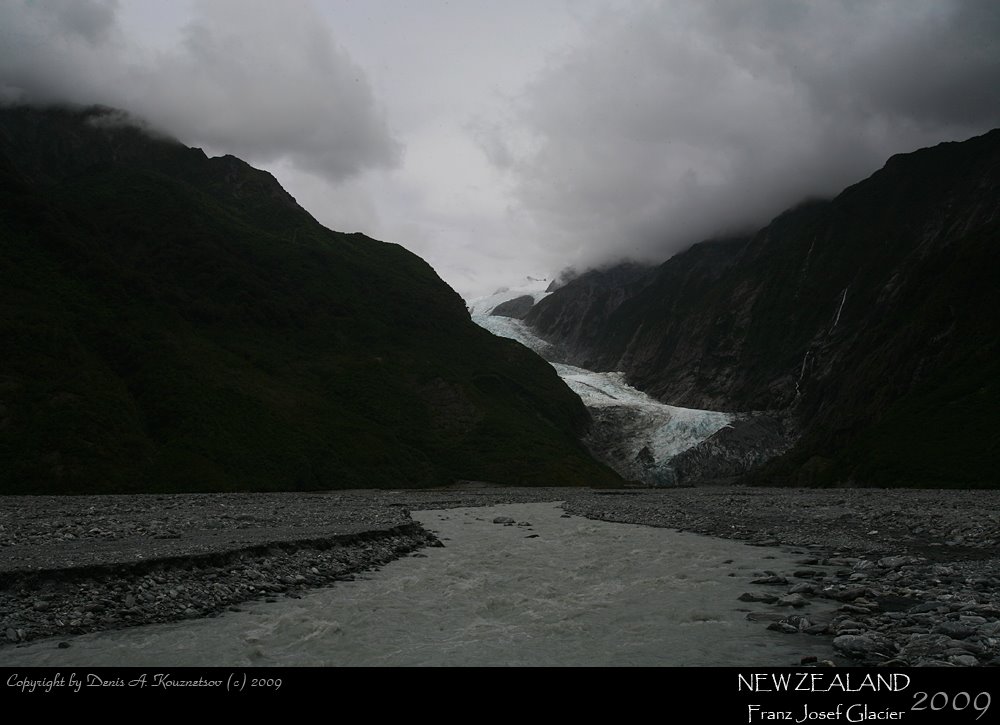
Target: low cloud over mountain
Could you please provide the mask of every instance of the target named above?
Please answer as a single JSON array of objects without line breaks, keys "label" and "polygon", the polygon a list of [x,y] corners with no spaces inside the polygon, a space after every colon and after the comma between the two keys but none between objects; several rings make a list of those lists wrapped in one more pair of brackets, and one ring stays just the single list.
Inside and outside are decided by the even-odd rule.
[{"label": "low cloud over mountain", "polygon": [[369,168],[392,166],[401,153],[376,102],[364,71],[335,43],[318,11],[310,3],[277,3],[255,0],[223,0],[197,4],[176,40],[159,49],[138,45],[121,19],[121,9],[115,0],[73,0],[69,2],[11,2],[0,6],[0,90],[6,99],[45,102],[99,103],[128,109],[168,132],[190,141],[265,163],[282,158],[301,168],[336,182]]},{"label": "low cloud over mountain", "polygon": [[[632,4],[596,15],[587,25],[584,41],[554,59],[520,99],[515,114],[522,152],[514,162],[498,131],[485,149],[498,165],[513,170],[519,199],[549,233],[549,251],[563,255],[568,263],[590,264],[629,254],[661,260],[693,242],[715,234],[759,227],[782,209],[808,196],[830,196],[880,167],[888,156],[945,140],[965,138],[996,126],[1000,109],[1000,5],[976,0],[945,2],[803,3],[799,2],[735,3],[670,2]],[[508,146],[518,146],[512,133]]]}]

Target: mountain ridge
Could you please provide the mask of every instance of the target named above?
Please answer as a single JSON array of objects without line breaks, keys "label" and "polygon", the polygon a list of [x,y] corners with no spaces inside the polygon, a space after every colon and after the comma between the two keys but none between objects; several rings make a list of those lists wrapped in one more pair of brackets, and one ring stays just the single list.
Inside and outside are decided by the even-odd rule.
[{"label": "mountain ridge", "polygon": [[[525,318],[545,339],[572,350],[577,341],[568,322],[582,305],[589,310],[590,339],[601,342],[570,358],[626,372],[630,383],[667,403],[712,409],[777,412],[794,417],[796,446],[754,477],[759,482],[878,485],[996,485],[997,445],[988,442],[970,456],[960,440],[985,441],[998,430],[987,412],[1000,396],[995,385],[998,298],[995,242],[1000,232],[1000,129],[963,142],[951,142],[890,158],[882,169],[828,201],[812,201],[789,210],[743,241],[698,244],[655,268],[641,289],[623,287],[625,298],[609,313],[587,303],[592,293],[575,279],[542,301]],[[969,389],[945,403],[968,406],[964,423],[946,409],[940,413],[954,432],[947,446],[937,441],[931,423],[897,423],[898,436],[884,429],[899,406],[914,405],[928,416],[928,401],[949,387],[949,370]]]},{"label": "mountain ridge", "polygon": [[0,340],[9,352],[0,366],[0,491],[9,493],[266,490],[438,485],[466,479],[529,485],[618,484],[617,476],[591,459],[579,441],[590,420],[582,405],[548,366],[514,343],[494,338],[471,322],[463,302],[424,261],[397,245],[324,229],[272,177],[231,156],[208,159],[202,151],[129,125],[106,109],[0,108],[0,265],[5,277],[0,299]]}]

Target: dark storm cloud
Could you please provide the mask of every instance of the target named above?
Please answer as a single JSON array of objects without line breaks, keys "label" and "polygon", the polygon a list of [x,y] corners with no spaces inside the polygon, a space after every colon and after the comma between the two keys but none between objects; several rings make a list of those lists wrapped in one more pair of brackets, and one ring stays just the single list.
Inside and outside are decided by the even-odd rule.
[{"label": "dark storm cloud", "polygon": [[852,64],[850,78],[872,107],[923,124],[948,124],[976,126],[984,122],[995,126],[1000,120],[1000,6],[993,0],[968,0],[954,5],[949,12],[941,11],[908,33],[901,33],[883,48],[871,48],[867,56]]},{"label": "dark storm cloud", "polygon": [[534,137],[514,166],[519,198],[549,233],[551,249],[568,264],[594,264],[626,254],[662,259],[693,242],[715,234],[762,225],[780,211],[806,197],[833,194],[877,169],[889,155],[945,140],[961,139],[1000,124],[1000,4],[993,1],[822,3],[773,0],[769,2],[693,2],[641,3],[593,18],[585,41],[550,64],[521,98],[516,113]]},{"label": "dark storm cloud", "polygon": [[363,72],[332,40],[324,20],[309,3],[280,3],[258,0],[217,0],[197,4],[177,46],[154,52],[134,46],[116,19],[117,2],[94,0],[15,2],[0,6],[0,88],[5,98],[44,102],[102,103],[127,109],[191,144],[201,144],[261,163],[284,158],[300,168],[338,181],[366,168],[394,165],[400,149],[390,134]]}]

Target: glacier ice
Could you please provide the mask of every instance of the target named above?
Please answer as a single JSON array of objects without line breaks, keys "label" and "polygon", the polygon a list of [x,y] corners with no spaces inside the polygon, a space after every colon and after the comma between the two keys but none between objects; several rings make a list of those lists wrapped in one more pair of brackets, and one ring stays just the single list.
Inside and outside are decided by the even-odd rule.
[{"label": "glacier ice", "polygon": [[[560,376],[581,399],[594,417],[594,425],[587,442],[593,453],[627,479],[639,480],[651,485],[672,485],[676,483],[669,461],[680,453],[696,446],[733,422],[735,417],[732,413],[677,407],[660,402],[628,384],[623,372],[596,372],[565,364],[550,362]],[[547,360],[553,359],[554,346],[537,336],[531,328],[521,320],[489,315],[496,305],[524,294],[531,294],[537,303],[544,295],[545,281],[532,280],[520,287],[506,288],[492,295],[471,300],[468,304],[473,321],[496,335],[512,339],[528,347]]]}]

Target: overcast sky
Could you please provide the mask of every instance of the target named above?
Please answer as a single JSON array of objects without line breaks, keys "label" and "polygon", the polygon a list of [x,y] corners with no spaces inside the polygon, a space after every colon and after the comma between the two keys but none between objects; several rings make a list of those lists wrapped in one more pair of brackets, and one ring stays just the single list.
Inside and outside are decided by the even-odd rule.
[{"label": "overcast sky", "polygon": [[994,0],[766,1],[516,0],[0,0],[0,98],[104,104],[125,108],[210,154],[232,153],[273,172],[298,201],[327,226],[400,243],[428,260],[462,294],[481,294],[522,279],[629,257],[660,261],[705,236],[758,226],[803,197],[832,194],[878,169],[889,155],[944,141],[963,139],[1000,125],[1000,3]]}]

